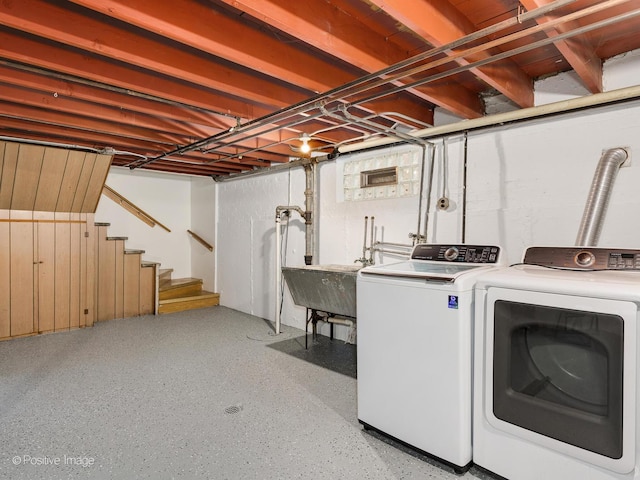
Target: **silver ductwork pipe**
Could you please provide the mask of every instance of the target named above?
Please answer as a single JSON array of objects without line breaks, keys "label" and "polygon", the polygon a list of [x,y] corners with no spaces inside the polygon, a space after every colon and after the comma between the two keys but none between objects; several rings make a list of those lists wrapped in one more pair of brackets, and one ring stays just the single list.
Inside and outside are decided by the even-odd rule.
[{"label": "silver ductwork pipe", "polygon": [[596,169],[577,236],[575,246],[595,246],[597,244],[608,205],[611,192],[615,179],[619,169],[628,157],[628,153],[626,149],[622,148],[613,148],[604,152]]}]

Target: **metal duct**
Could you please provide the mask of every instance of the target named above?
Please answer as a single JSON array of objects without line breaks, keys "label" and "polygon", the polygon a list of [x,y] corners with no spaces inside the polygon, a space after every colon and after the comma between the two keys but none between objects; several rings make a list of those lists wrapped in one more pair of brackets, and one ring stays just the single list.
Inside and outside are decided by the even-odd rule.
[{"label": "metal duct", "polygon": [[604,152],[596,169],[576,240],[576,246],[593,246],[597,245],[609,200],[612,187],[619,169],[628,157],[628,152],[623,148],[613,148]]}]

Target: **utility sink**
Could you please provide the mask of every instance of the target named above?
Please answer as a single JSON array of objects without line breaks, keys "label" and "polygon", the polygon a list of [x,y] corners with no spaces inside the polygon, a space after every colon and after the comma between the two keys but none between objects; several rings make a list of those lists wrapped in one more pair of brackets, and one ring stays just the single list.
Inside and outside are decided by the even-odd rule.
[{"label": "utility sink", "polygon": [[333,265],[315,265],[295,267],[282,267],[282,271],[290,292],[296,305],[345,317],[356,318],[356,284],[357,272],[363,267],[359,265]]}]

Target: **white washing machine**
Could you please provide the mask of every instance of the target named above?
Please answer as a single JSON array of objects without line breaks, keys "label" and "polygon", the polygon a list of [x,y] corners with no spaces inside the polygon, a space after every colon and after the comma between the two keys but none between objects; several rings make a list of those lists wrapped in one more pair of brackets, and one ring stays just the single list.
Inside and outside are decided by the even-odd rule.
[{"label": "white washing machine", "polygon": [[357,361],[358,419],[365,429],[373,429],[440,460],[461,472],[469,467],[472,456],[471,439],[473,286],[478,275],[500,265],[500,248],[496,246],[419,244],[414,247],[410,260],[393,264],[368,267],[360,270],[357,279]]},{"label": "white washing machine", "polygon": [[510,480],[587,480],[640,479],[639,420],[637,411],[640,398],[638,377],[640,361],[638,354],[640,308],[640,250],[611,249],[584,247],[534,247],[528,249],[522,264],[487,273],[476,283],[476,324],[474,338],[474,463]]}]

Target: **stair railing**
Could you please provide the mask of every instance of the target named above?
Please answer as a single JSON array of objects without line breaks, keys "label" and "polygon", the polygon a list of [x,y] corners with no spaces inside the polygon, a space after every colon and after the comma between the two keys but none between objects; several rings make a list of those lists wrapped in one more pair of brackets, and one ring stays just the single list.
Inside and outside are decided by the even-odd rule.
[{"label": "stair railing", "polygon": [[214,247],[201,237],[192,231],[191,230],[187,230],[188,233],[196,240],[200,243],[206,248],[210,251],[214,251],[213,250]]},{"label": "stair railing", "polygon": [[168,232],[171,232],[171,230],[153,217],[145,212],[123,196],[105,184],[103,188],[102,194],[109,198],[126,210],[151,227],[158,225]]}]

